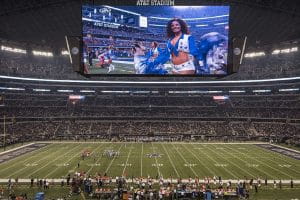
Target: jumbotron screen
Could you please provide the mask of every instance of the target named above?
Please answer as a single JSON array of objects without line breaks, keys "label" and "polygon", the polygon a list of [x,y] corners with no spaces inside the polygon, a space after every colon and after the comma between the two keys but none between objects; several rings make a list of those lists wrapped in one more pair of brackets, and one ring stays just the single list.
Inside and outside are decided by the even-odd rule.
[{"label": "jumbotron screen", "polygon": [[229,6],[118,6],[96,5],[82,5],[82,14],[83,50],[84,74],[124,74],[147,75],[159,75],[163,76],[174,75],[194,75],[198,76],[211,75],[227,75],[227,69],[229,24]]}]

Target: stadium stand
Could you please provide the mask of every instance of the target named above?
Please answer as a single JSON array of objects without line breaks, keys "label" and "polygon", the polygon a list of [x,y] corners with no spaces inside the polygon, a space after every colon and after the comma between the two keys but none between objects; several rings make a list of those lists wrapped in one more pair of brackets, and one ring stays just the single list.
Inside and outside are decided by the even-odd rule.
[{"label": "stadium stand", "polygon": [[[278,94],[230,95],[230,100],[222,102],[212,100],[212,95],[191,95],[187,97],[183,95],[165,95],[166,93],[158,95],[130,95],[126,94],[120,95],[114,95],[101,94],[96,96],[90,95],[80,102],[71,103],[68,95],[55,93],[46,94],[7,92],[2,94],[4,106],[0,108],[8,121],[7,135],[15,134],[11,141],[28,141],[31,134],[31,140],[48,140],[50,135],[52,139],[108,139],[117,138],[124,139],[129,136],[136,136],[165,137],[180,140],[195,138],[205,140],[222,140],[226,141],[239,140],[255,140],[268,141],[272,139],[278,141],[296,141],[299,130],[299,94],[293,92],[289,94]],[[31,130],[24,136],[19,130]],[[28,127],[37,127],[32,130]]]},{"label": "stadium stand", "polygon": [[[26,144],[37,141],[44,142],[101,142],[166,142],[183,142],[187,143],[198,142],[222,142],[226,143],[265,142],[300,146],[300,97],[299,88],[300,66],[299,35],[296,29],[298,23],[290,23],[295,27],[295,31],[285,32],[276,37],[277,25],[279,33],[289,25],[283,17],[286,26],[274,23],[276,27],[269,31],[260,20],[242,17],[240,25],[245,23],[250,29],[243,29],[249,36],[251,42],[245,53],[263,52],[262,56],[245,56],[238,72],[220,79],[209,77],[202,79],[198,77],[144,77],[108,76],[86,78],[74,72],[71,66],[68,55],[62,55],[58,47],[65,46],[64,41],[58,40],[58,46],[51,38],[57,30],[43,32],[43,28],[34,29],[48,36],[47,41],[37,35],[31,37],[24,32],[28,42],[22,42],[22,38],[17,33],[6,34],[0,30],[0,73],[0,146],[5,148],[10,145]],[[252,185],[253,179],[244,181],[235,180],[235,185],[231,187],[231,181],[217,185],[217,177],[201,177],[201,184],[196,183],[200,178],[178,179],[173,181],[163,180],[158,174],[156,178],[120,177],[109,177],[104,171],[97,175],[70,170],[74,175],[55,180],[63,187],[65,179],[70,181],[70,194],[80,194],[79,188],[85,188],[91,198],[121,198],[120,190],[129,179],[128,194],[134,199],[201,198],[209,191],[209,182],[216,187],[212,190],[214,195],[222,198],[230,193],[236,199],[239,188],[243,188],[243,198],[249,197],[249,192],[243,184]],[[165,47],[165,34],[161,28],[149,27],[147,31],[129,27],[119,19],[122,25],[118,29],[102,28],[93,29],[92,23],[83,24],[84,34],[94,33],[93,37],[87,36],[83,38],[86,45],[95,45],[101,49],[113,46],[112,54],[120,60],[132,60],[131,46],[141,40],[148,49],[152,41],[157,41],[161,48]],[[282,2],[275,5],[268,5],[268,1],[257,1],[251,5],[257,8],[267,8],[295,17],[299,16],[296,9],[290,8],[286,10],[276,7],[286,3]],[[35,56],[30,52],[35,49],[42,51],[53,52],[52,56]],[[77,21],[65,16],[70,7],[65,5],[58,13],[71,22]],[[246,20],[257,21],[257,31],[252,31]],[[4,47],[20,48],[29,53],[13,52]],[[5,21],[9,11],[2,11],[0,22]],[[276,170],[285,175],[285,169],[292,171],[295,169],[284,166],[283,170]],[[159,26],[160,20],[153,18],[149,21]],[[58,30],[59,36],[72,34]],[[285,184],[294,184],[290,175],[291,181],[285,179]],[[254,187],[262,181],[257,177]],[[201,31],[193,33],[197,39]],[[154,181],[159,187],[151,188]],[[92,181],[97,188],[91,189]],[[52,1],[54,6],[61,1]],[[265,16],[263,11],[257,16]],[[271,14],[265,17],[270,21]],[[227,170],[221,163],[222,170]],[[164,17],[157,13],[156,17]],[[41,182],[34,179],[35,184]],[[18,4],[21,12],[23,7]],[[113,18],[106,21],[114,22]],[[72,99],[72,94],[78,97]],[[43,184],[36,187],[41,188]]]}]

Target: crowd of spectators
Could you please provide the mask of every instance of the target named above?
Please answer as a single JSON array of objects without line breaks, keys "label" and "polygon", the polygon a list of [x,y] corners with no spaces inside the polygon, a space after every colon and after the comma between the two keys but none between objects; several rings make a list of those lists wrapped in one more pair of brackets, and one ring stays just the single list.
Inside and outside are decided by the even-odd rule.
[{"label": "crowd of spectators", "polygon": [[69,62],[69,58],[66,56],[42,57],[35,57],[27,55],[20,55],[15,53],[0,51],[0,74],[3,75],[15,76],[26,77],[32,77],[54,79],[65,79],[63,78],[77,79],[81,77],[73,71],[72,67]]},{"label": "crowd of spectators", "polygon": [[[63,197],[60,199],[78,198],[85,195],[90,199],[150,199],[148,200],[163,199],[249,199],[250,191],[255,189],[256,194],[261,188],[271,187],[269,183],[269,187],[266,178],[263,186],[261,178],[253,179],[253,178],[235,181],[227,180],[223,180],[221,176],[205,177],[197,177],[185,179],[171,177],[165,178],[157,176],[152,178],[151,176],[143,177],[125,176],[127,175],[112,177],[106,173],[102,174],[99,172],[93,175],[81,170],[75,170],[75,173],[70,173],[60,179],[60,183],[53,179],[40,179],[31,178],[28,186],[32,189],[37,188],[41,191],[48,192],[53,188],[60,188],[62,191],[67,190],[68,192],[60,194]],[[20,199],[25,200],[29,199],[27,193],[23,193],[22,195],[18,195],[18,189],[24,186],[19,184],[18,179],[9,179],[7,191],[0,193],[3,198],[6,194],[10,196],[10,199]],[[280,190],[282,188],[282,184],[280,180],[279,181]],[[293,180],[291,180],[291,189],[293,186]]]},{"label": "crowd of spectators", "polygon": [[[170,121],[162,122],[156,121],[152,122],[146,121],[131,121],[127,120],[117,121],[76,121],[68,119],[61,119],[61,121],[56,120],[50,121],[42,121],[8,122],[5,124],[6,136],[6,144],[10,144],[22,142],[41,140],[69,140],[106,139],[110,140],[114,138],[124,139],[133,136],[138,140],[139,137],[151,137],[152,140],[177,138],[179,140],[184,140],[199,139],[205,141],[216,140],[229,141],[244,140],[242,141],[253,140],[267,141],[272,140],[279,142],[294,138],[294,142],[299,141],[299,137],[300,125],[292,123],[256,122],[246,122],[236,121],[232,122],[220,121]],[[0,128],[4,130],[4,125],[1,124]]]},{"label": "crowd of spectators", "polygon": [[[115,38],[109,37],[111,38],[103,37],[84,37],[83,40],[86,46],[97,46],[104,47],[113,46],[115,51],[118,49],[131,49],[132,47],[136,42],[137,41],[132,39],[130,40]],[[151,46],[151,41],[149,41],[145,40],[147,41],[142,41],[143,45],[147,48],[150,48]],[[163,43],[159,43],[159,47],[161,48],[165,48],[165,44]],[[115,55],[114,52],[113,54]]]},{"label": "crowd of spectators", "polygon": [[238,73],[235,74],[225,79],[239,80],[256,79],[282,78],[280,77],[292,77],[299,76],[300,72],[300,66],[299,68],[300,58],[300,51],[294,52],[286,54],[272,55],[267,55],[259,57],[245,58],[243,59],[243,63],[240,67]]},{"label": "crowd of spectators", "polygon": [[81,117],[85,118],[92,117],[96,117],[104,119],[108,118],[123,119],[129,118],[143,119],[159,119],[163,118],[168,119],[185,119],[189,118],[193,119],[210,118],[224,119],[225,118],[236,119],[242,118],[246,119],[249,118],[254,119],[258,118],[269,119],[299,119],[299,108],[295,109],[261,108],[250,107],[246,108],[227,108],[211,107],[213,108],[197,107],[182,108],[168,107],[137,107],[133,106],[127,107],[105,107],[97,106],[93,108],[90,107],[80,106],[73,108],[65,106],[48,106],[45,113],[45,106],[35,106],[27,105],[23,107],[7,107],[1,108],[2,114],[8,117],[26,118],[30,118],[69,117]]},{"label": "crowd of spectators", "polygon": [[[94,36],[89,34],[85,37],[83,37],[83,41],[85,46],[94,50],[95,51],[103,52],[109,47],[111,47],[111,54],[113,58],[114,59],[118,60],[120,58],[132,58],[133,60],[133,55],[132,48],[137,41],[142,41],[143,45],[147,48],[145,49],[150,49],[151,47],[151,43],[154,39],[145,38],[145,39],[140,38],[136,39],[137,38],[131,38],[125,39],[114,36],[102,35],[98,35]],[[162,42],[158,44],[160,48],[164,48],[166,47],[165,42]]]},{"label": "crowd of spectators", "polygon": [[[222,181],[222,178],[214,176],[214,178],[206,177],[202,181],[198,177],[185,180],[178,178],[172,178],[164,179],[161,177],[154,178],[149,176],[147,177],[127,177],[123,176],[119,177],[111,177],[106,174],[102,175],[98,172],[95,176],[90,175],[85,172],[75,172],[74,176],[68,175],[66,186],[71,186],[71,190],[70,195],[75,195],[83,191],[87,193],[92,197],[96,197],[100,199],[120,199],[124,198],[135,199],[148,199],[152,200],[157,199],[175,199],[180,198],[197,199],[209,196],[213,198],[226,198],[237,199],[240,197],[248,198],[250,185],[250,180],[241,181],[235,184],[231,183],[231,181],[226,182]],[[65,185],[62,182],[62,187]]]},{"label": "crowd of spectators", "polygon": [[86,34],[90,34],[100,36],[112,36],[120,38],[125,39],[146,40],[150,40],[157,41],[157,40],[162,41],[165,39],[165,35],[161,34],[156,34],[139,29],[133,28],[126,26],[121,26],[116,29],[101,27],[94,28],[94,27],[87,24],[86,23],[83,27],[84,32],[82,33]]},{"label": "crowd of spectators", "polygon": [[32,94],[31,95],[14,93],[15,94],[5,94],[2,101],[5,106],[0,108],[3,114],[9,117],[25,118],[32,117],[36,118],[53,117],[91,117],[125,119],[129,118],[146,119],[157,119],[161,118],[172,119],[189,118],[193,119],[204,118],[240,118],[289,119],[299,119],[299,95],[295,94],[286,95],[244,96],[234,96],[229,100],[221,103],[214,101],[210,95],[184,97],[180,96],[150,96],[146,95],[142,96],[120,95],[121,96],[111,95],[86,96],[85,100],[75,102],[68,100],[68,95],[42,94],[44,95]]},{"label": "crowd of spectators", "polygon": [[[73,140],[84,139],[104,139],[136,137],[170,138],[180,140],[195,138],[205,140],[262,140],[267,141],[271,139],[278,141],[285,140],[298,141],[300,126],[297,122],[299,118],[299,95],[295,94],[285,95],[243,96],[239,95],[235,96],[228,102],[223,104],[213,101],[211,96],[207,95],[194,97],[154,96],[115,96],[103,95],[87,97],[84,101],[73,104],[68,99],[67,95],[50,94],[2,93],[3,105],[0,109],[2,114],[1,119],[5,116],[5,126],[7,143],[14,143],[23,141],[69,139]],[[2,131],[4,124],[0,125]]]},{"label": "crowd of spectators", "polygon": [[[90,174],[82,170],[77,169],[58,180],[50,179],[38,179],[31,178],[29,187],[32,189],[36,187],[41,191],[49,191],[54,187],[69,190],[69,193],[62,193],[62,199],[77,198],[86,195],[90,199],[147,199],[151,200],[158,199],[241,199],[249,199],[250,195],[250,191],[257,193],[270,187],[276,190],[277,184],[280,191],[283,187],[283,180],[272,180],[272,182],[266,178],[264,180],[259,177],[247,177],[237,180],[223,180],[222,176],[191,177],[184,179],[177,177],[164,177],[157,175],[155,178],[149,175],[146,177],[135,177],[124,174],[120,176],[113,177],[106,173],[97,172],[96,174]],[[28,200],[27,192],[16,198],[17,193],[19,186],[18,178],[13,180],[9,179],[7,184],[8,192],[6,192],[10,199],[17,199]],[[291,179],[288,186],[285,180],[285,188],[294,189],[294,180]],[[5,197],[4,190],[0,187],[2,190],[1,197]]]},{"label": "crowd of spectators", "polygon": [[[130,95],[132,94],[116,95],[113,94],[109,95],[100,94],[96,96],[86,96],[85,100],[80,102],[79,106],[91,106],[91,104],[96,107],[98,106],[115,107],[147,107],[151,108],[160,107],[166,107],[170,108],[175,107],[179,109],[183,107],[186,109],[189,107],[198,107],[211,108],[216,107],[248,108],[293,108],[295,109],[300,107],[299,98],[299,94],[295,93],[281,94],[257,95],[230,95],[230,99],[225,101],[221,101],[225,104],[220,104],[219,101],[214,101],[212,97],[216,95],[193,95],[185,96],[185,94],[173,96],[171,95],[165,95],[164,93],[157,95]],[[37,93],[18,93],[3,93],[3,99],[6,105],[15,107],[29,105],[30,102],[33,102],[35,106],[65,106],[69,103],[68,99],[69,95],[57,93],[56,94],[50,93],[39,94]]]}]

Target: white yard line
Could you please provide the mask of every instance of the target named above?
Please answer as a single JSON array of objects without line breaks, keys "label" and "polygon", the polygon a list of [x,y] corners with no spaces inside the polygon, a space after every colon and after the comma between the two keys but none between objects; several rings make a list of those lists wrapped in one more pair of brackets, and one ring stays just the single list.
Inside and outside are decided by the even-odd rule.
[{"label": "white yard line", "polygon": [[[230,181],[235,184],[242,181],[248,181],[250,180],[238,179],[226,179],[222,181],[225,183],[226,183]],[[289,185],[291,180],[287,180],[275,179],[277,183],[281,180],[283,184],[288,185]],[[53,179],[53,182],[57,184],[60,184],[63,179],[66,183],[66,179],[58,178],[57,179]],[[178,179],[174,178],[172,180],[170,179],[164,179],[163,178],[164,182],[168,182],[177,183],[178,181]],[[19,179],[18,182],[21,183],[30,183],[31,179]],[[191,182],[190,179],[181,179],[182,183],[189,183]],[[0,179],[0,183],[8,183],[9,179]],[[298,180],[293,180],[294,184],[300,184],[300,180],[296,179]],[[152,179],[154,183],[159,183],[160,179]],[[125,180],[128,183],[132,183],[132,179],[130,178]],[[205,183],[204,179],[199,179],[199,183]],[[271,184],[275,181],[270,179],[268,180],[269,184]],[[147,179],[145,178],[141,181],[147,183]],[[92,182],[94,183],[97,181],[94,179],[92,179]],[[15,182],[15,180],[11,178],[11,182]],[[294,187],[293,190],[295,190],[300,189]],[[112,178],[112,182],[114,182],[117,180],[113,179]],[[254,183],[256,183],[256,180],[254,180]],[[291,189],[289,188],[284,188],[287,189]],[[194,180],[191,181],[194,182]]]},{"label": "white yard line", "polygon": [[[99,162],[103,156],[103,152],[100,157],[99,155],[99,158],[97,159],[95,164]],[[88,175],[89,173],[94,167],[94,165],[92,166],[91,167],[87,172]],[[109,147],[112,146],[112,142],[109,146]],[[103,146],[104,145],[99,146],[102,148]]]},{"label": "white yard line", "polygon": [[195,153],[190,150],[186,147],[185,147],[184,143],[182,146],[190,152],[198,161],[198,162],[210,172],[212,176],[217,175],[217,173],[213,172],[210,168],[203,164],[202,165],[202,161],[195,155]]},{"label": "white yard line", "polygon": [[[105,171],[105,173],[107,173],[111,166],[116,157],[115,155],[114,157]],[[124,143],[123,143],[118,150],[120,153],[120,149],[123,147]]]},{"label": "white yard line", "polygon": [[[35,159],[34,163],[37,163],[48,158],[50,156],[51,156],[59,151],[58,149],[57,151],[55,151],[51,153],[46,156],[41,158],[42,159],[36,160]],[[6,177],[10,177],[15,174],[28,168],[30,166],[26,166],[22,168],[21,168],[8,176]],[[19,162],[18,164],[20,164]]]},{"label": "white yard line", "polygon": [[[234,178],[239,178],[234,174],[229,170],[225,168],[227,167],[222,167],[227,173],[231,174]],[[215,164],[218,163],[216,160],[209,156],[205,153],[203,154],[207,156],[206,157],[214,162]],[[206,146],[203,147],[206,149],[209,149],[211,151],[209,148],[205,148]],[[216,154],[213,150],[212,152],[215,154]],[[216,175],[219,176],[220,176],[220,174]]]},{"label": "white yard line", "polygon": [[[63,162],[69,163],[68,162],[70,161],[75,157],[79,155],[81,153],[79,150],[79,152],[70,157],[71,158]],[[57,168],[53,168],[55,169],[51,171],[51,172],[44,176],[44,178],[46,178],[54,172],[59,169],[59,167],[55,167]],[[56,158],[55,160],[57,160]]]},{"label": "white yard line", "polygon": [[[262,151],[263,156],[264,155],[266,155],[270,154],[275,156],[277,160],[278,159],[283,161],[281,162],[289,163],[287,164],[294,165],[298,165],[294,163],[285,159],[285,157],[293,159],[293,158],[287,156],[278,152],[275,152],[271,150],[262,148],[260,147],[254,146],[256,147],[261,151]],[[268,160],[276,165],[278,165],[278,162],[273,160],[270,156],[265,156],[264,158]],[[300,171],[295,170],[291,168],[288,168],[288,170],[290,170],[294,172],[295,173],[300,174]],[[262,158],[260,157],[259,157],[257,158]],[[248,149],[247,151],[249,152]],[[282,156],[277,156],[280,155]]]},{"label": "white yard line", "polygon": [[[273,155],[277,158],[275,159],[281,160],[286,163],[293,165],[297,165],[297,164],[287,159],[288,158],[293,159],[293,158],[286,155],[282,154],[278,152],[273,151],[268,149],[263,148],[258,146],[258,149],[263,152],[262,153],[262,154],[267,156],[264,158],[276,164],[277,166],[278,164],[278,162],[274,161],[270,158],[271,157],[266,155],[270,154]],[[300,171],[295,170],[291,168],[287,168],[290,170],[298,174],[300,174]],[[279,148],[283,148],[287,150],[291,150],[287,148],[285,148],[277,145],[273,145],[271,146],[275,146]],[[298,153],[297,151],[294,152]],[[279,155],[281,156],[278,156]]]},{"label": "white yard line", "polygon": [[75,146],[75,147],[69,150],[65,153],[60,156],[56,157],[55,159],[50,161],[51,162],[48,162],[44,165],[41,167],[40,167],[36,170],[29,174],[26,175],[29,177],[33,174],[48,166],[49,166],[50,163],[52,163],[62,157],[63,157],[70,152],[78,147],[79,146]]},{"label": "white yard line", "polygon": [[129,152],[127,158],[125,165],[123,169],[122,175],[124,175],[124,173],[126,169],[128,162],[132,149],[132,145],[131,143],[131,147]]},{"label": "white yard line", "polygon": [[[273,152],[268,152],[271,153],[275,156],[276,156],[276,159],[279,159],[277,163],[271,159],[269,155],[269,157],[262,157],[264,158],[271,161],[272,162],[278,165],[278,164],[279,160],[281,161],[280,162],[288,163],[289,164],[298,167],[296,166],[300,166],[300,165],[292,162],[284,158],[285,157],[287,157],[292,159],[294,159],[283,154],[280,155],[283,155],[279,157],[278,154],[279,153]],[[290,170],[294,172],[295,173],[300,174],[300,173],[299,169],[298,171],[294,169],[290,168],[287,168]],[[266,153],[265,155],[267,155]],[[259,158],[261,158],[260,156]]]},{"label": "white yard line", "polygon": [[[251,159],[257,161],[255,162],[259,162],[259,163],[272,169],[281,173],[282,174],[283,174],[291,178],[292,178],[290,175],[283,172],[279,170],[274,168],[271,166],[267,164],[266,163],[254,158],[249,157],[246,153],[240,152],[241,153],[246,157],[251,158]],[[273,178],[275,177],[272,175],[271,175],[265,171],[263,172],[268,175]],[[238,152],[237,150],[233,149],[233,150]]]},{"label": "white yard line", "polygon": [[[236,164],[230,161],[230,159],[225,159],[233,165],[240,169],[241,171],[245,172],[252,177],[254,178],[257,177],[246,170],[242,168]],[[228,154],[232,155],[232,156],[246,164],[248,163],[246,162],[238,157],[239,156],[236,156],[227,151],[223,149],[219,149],[221,150]],[[261,171],[258,169],[257,169],[257,170]]]},{"label": "white yard line", "polygon": [[142,171],[143,167],[142,163],[143,157],[143,144],[142,142],[142,146],[141,157],[141,178],[142,176]]},{"label": "white yard line", "polygon": [[284,149],[298,153],[300,153],[300,151],[293,149],[282,146],[274,144],[270,144],[273,146],[277,146],[276,147]]},{"label": "white yard line", "polygon": [[[78,153],[73,155],[74,156],[70,156],[72,157],[66,161],[67,163],[72,160],[72,159],[78,155],[79,155],[83,152],[79,151]],[[58,169],[60,168],[58,167],[56,167],[56,168],[46,175],[44,178],[48,178],[47,177]],[[76,168],[76,166],[71,169],[71,170],[75,170]],[[66,177],[69,173],[69,172],[65,175]],[[89,147],[92,148],[92,146],[88,146],[89,149]],[[91,152],[93,152],[98,148],[94,149],[95,150]]]},{"label": "white yard line", "polygon": [[[159,177],[163,177],[162,173],[160,171],[157,160],[156,155],[155,158],[156,166],[157,168]],[[151,142],[153,153],[156,153],[154,151],[154,147],[152,142]]]},{"label": "white yard line", "polygon": [[180,177],[180,176],[171,158],[170,157],[170,156],[165,147],[162,143],[161,145],[166,153],[173,168],[176,173],[178,178]]},{"label": "white yard line", "polygon": [[[7,169],[11,168],[16,165],[18,165],[21,163],[17,162],[15,163],[14,164],[4,168],[0,169],[0,172],[5,171]],[[47,152],[51,150],[51,148],[48,149],[44,150],[46,151],[39,152],[35,151],[29,152],[28,154],[24,154],[21,156],[25,155],[27,156],[33,153],[43,153]],[[22,161],[24,163],[28,161],[29,160],[34,159],[34,156],[31,156],[26,159]],[[17,157],[15,157],[3,163],[1,164],[4,164],[5,163],[13,160],[19,158],[19,156]],[[40,149],[38,150],[43,150],[44,147]]]},{"label": "white yard line", "polygon": [[[187,160],[183,157],[183,155],[179,152],[177,148],[174,147],[174,144],[172,144],[173,148],[175,148],[178,153],[184,161],[187,165],[188,164]],[[199,176],[198,175],[190,165],[189,167],[194,174],[195,176]]]},{"label": "white yard line", "polygon": [[[243,142],[245,143],[239,142],[232,142],[228,143],[220,142],[203,142],[171,142],[174,144],[243,144],[247,145],[250,144],[270,144],[266,142]],[[40,141],[35,143],[79,143],[77,144],[82,143],[112,143],[112,142],[98,141],[81,141],[77,142],[71,141]],[[158,143],[169,144],[169,142],[156,142]],[[114,143],[119,143],[121,144],[125,142],[113,142]]]},{"label": "white yard line", "polygon": [[[270,144],[268,143],[255,142],[253,143],[218,143],[220,142],[214,143],[191,143],[179,142],[175,142],[171,145],[180,144],[184,146],[188,151],[192,153],[195,158],[202,164],[197,156],[190,150],[183,145],[187,144],[191,145],[201,144],[199,145],[205,144],[209,145],[226,144],[224,148],[230,149],[231,149],[228,144],[248,145],[259,144]],[[292,177],[290,175],[279,169],[274,168],[266,163],[259,160],[260,157],[252,157],[246,153],[240,152],[234,149],[233,150],[237,152],[236,154],[241,154],[248,158],[274,170],[279,172],[279,173],[288,177]],[[80,142],[66,141],[60,142],[56,141],[46,142],[42,141],[36,143],[53,143],[62,144],[66,143],[75,144],[88,144],[86,143],[94,144],[98,144],[96,143],[103,144],[110,143],[110,145],[115,143],[122,144],[119,149],[120,150],[124,144],[124,142]],[[176,169],[174,164],[171,159],[169,154],[165,148],[164,144],[171,144],[164,142],[159,142],[156,144],[161,144],[169,159],[173,168],[177,175],[180,175]],[[1,152],[0,155],[9,152],[26,147],[35,143],[31,143],[3,152]],[[144,148],[142,142],[141,161],[140,159],[141,165],[141,178],[143,173],[143,156]],[[271,144],[272,146],[276,146],[279,148],[285,149],[299,153],[299,151],[291,149],[277,145]],[[34,163],[42,161],[47,157],[47,158],[51,155],[58,152],[55,151],[36,161]],[[132,147],[127,157],[126,163],[123,170],[123,175],[128,163],[128,162],[132,149]],[[256,168],[255,169],[267,175],[272,178],[275,178],[267,172],[268,170],[264,171],[260,169]],[[28,168],[28,165],[16,171],[8,176],[9,177],[23,170]],[[248,163],[241,159],[233,153],[230,153],[223,149],[223,151],[228,153],[234,157],[244,162],[244,163]],[[159,176],[162,176],[161,172],[159,167],[157,158],[155,158],[156,166],[157,167]],[[296,164],[290,161],[286,160],[282,157],[278,158],[284,162],[294,165]],[[0,169],[0,172],[8,169],[16,165],[21,164],[18,162],[6,168]],[[105,172],[109,171],[109,170],[115,159],[115,156],[107,168]],[[240,167],[230,161],[225,160],[245,172],[247,170],[244,170]],[[217,163],[215,159],[203,153],[206,157],[216,163]],[[228,172],[236,178],[238,177],[229,171],[225,167],[221,167]],[[50,148],[40,152],[41,153],[49,152],[52,149]],[[218,152],[216,152],[210,148],[206,146],[207,148],[215,154],[218,155]],[[21,162],[23,163],[29,160],[33,159],[33,157],[30,157],[25,160]],[[179,155],[186,161],[182,154],[176,149]],[[271,160],[268,156],[266,159],[270,160],[272,163],[279,164],[276,162]],[[47,166],[43,166],[42,168],[37,169],[34,173]],[[192,167],[189,166],[193,173],[196,174]],[[299,173],[297,170],[292,169],[288,168],[290,170]],[[46,175],[46,177],[54,172],[53,171]],[[273,155],[278,153],[270,151]],[[210,172],[214,173],[213,171],[206,167]],[[33,152],[29,152],[28,154],[36,152],[35,149]],[[93,166],[88,170],[90,171],[94,166]],[[248,174],[253,176],[249,171]],[[42,148],[42,149],[46,147],[47,149],[48,145]],[[18,158],[18,157],[11,159],[12,160]],[[151,144],[153,148],[153,143],[151,143]],[[97,161],[101,159],[100,157]],[[57,167],[54,171],[58,169]],[[28,175],[29,177],[32,173]],[[220,157],[224,159],[224,157]],[[153,150],[154,153],[154,147]]]},{"label": "white yard line", "polygon": [[35,144],[36,143],[28,143],[30,144],[23,145],[19,147],[18,147],[8,150],[1,152],[0,155],[14,151],[28,146]]}]

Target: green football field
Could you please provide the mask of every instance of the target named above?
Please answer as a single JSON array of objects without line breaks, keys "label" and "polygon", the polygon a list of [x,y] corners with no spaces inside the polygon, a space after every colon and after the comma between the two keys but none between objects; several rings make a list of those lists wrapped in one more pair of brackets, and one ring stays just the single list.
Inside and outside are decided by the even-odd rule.
[{"label": "green football field", "polygon": [[[133,62],[119,61],[113,61],[114,69],[113,71],[109,72],[107,71],[109,71],[108,67],[103,68],[99,67],[97,63],[99,62],[98,60],[94,59],[93,60],[93,65],[91,66],[90,67],[88,63],[85,63],[88,69],[90,75],[91,74],[135,74],[135,70]],[[171,73],[172,69],[171,65],[169,64],[165,64],[165,67],[168,72]]]},{"label": "green football field", "polygon": [[98,63],[99,61],[95,59],[93,59],[93,66],[89,66],[87,62],[86,65],[87,65],[89,72],[89,74],[135,74],[134,64],[133,66],[133,64],[125,63],[127,62],[123,63],[117,62],[117,63],[113,61],[113,64],[115,67],[114,71],[112,71],[108,73],[108,67],[102,68],[98,66]]},{"label": "green football field", "polygon": [[[230,179],[234,180],[248,178],[261,178],[289,180],[292,178],[295,180],[300,180],[300,161],[269,150],[264,149],[253,144],[227,144],[183,143],[87,143],[71,143],[50,143],[46,146],[4,162],[0,164],[0,179],[13,178],[61,178],[65,177],[70,173],[84,171],[92,175],[99,173],[114,177],[124,175],[128,177],[145,177],[150,176],[154,178],[158,177],[169,178],[183,178],[196,177],[203,178],[207,176],[211,177],[216,176],[220,176],[224,179]],[[104,155],[104,151],[112,150],[121,154],[119,156],[111,157]],[[85,151],[90,151],[91,155],[83,160],[81,154]]]}]

